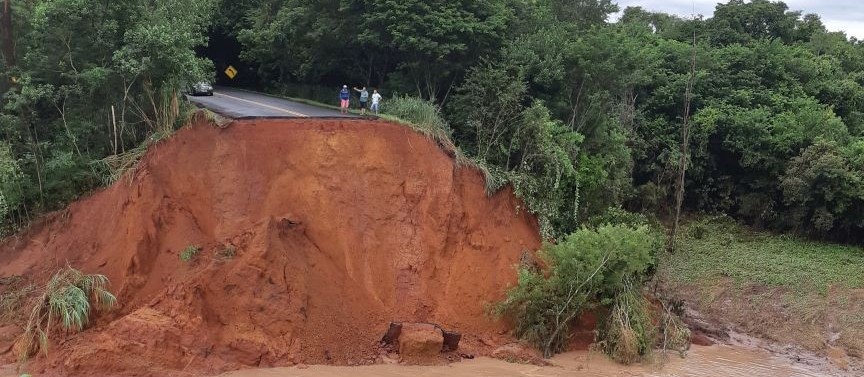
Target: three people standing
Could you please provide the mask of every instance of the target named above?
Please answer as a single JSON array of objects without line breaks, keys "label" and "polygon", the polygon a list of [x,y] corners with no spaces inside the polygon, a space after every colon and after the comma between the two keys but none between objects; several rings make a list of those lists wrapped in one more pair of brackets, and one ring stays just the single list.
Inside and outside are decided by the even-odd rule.
[{"label": "three people standing", "polygon": [[[354,87],[353,90],[359,92],[359,97],[360,111],[361,115],[366,115],[370,95],[365,86],[361,88]],[[350,104],[350,92],[347,85],[344,84],[339,94],[340,102],[340,110],[342,114],[347,114]],[[371,96],[372,101],[371,109],[376,115],[378,114],[382,97],[376,89]]]}]

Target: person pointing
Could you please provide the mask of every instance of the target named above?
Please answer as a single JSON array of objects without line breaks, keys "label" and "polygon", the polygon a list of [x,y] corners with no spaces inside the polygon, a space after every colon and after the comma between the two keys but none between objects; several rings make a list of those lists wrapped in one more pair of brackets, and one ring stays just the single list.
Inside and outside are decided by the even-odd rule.
[{"label": "person pointing", "polygon": [[365,86],[360,89],[356,88],[352,88],[356,91],[360,93],[360,107],[361,115],[365,115],[366,113],[367,103],[369,98],[369,94]]}]

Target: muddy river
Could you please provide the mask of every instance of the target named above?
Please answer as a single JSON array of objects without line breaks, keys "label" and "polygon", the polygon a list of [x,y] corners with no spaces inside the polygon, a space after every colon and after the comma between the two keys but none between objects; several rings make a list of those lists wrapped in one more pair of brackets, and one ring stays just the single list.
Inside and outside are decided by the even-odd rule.
[{"label": "muddy river", "polygon": [[621,366],[610,361],[601,355],[578,352],[563,354],[551,360],[554,366],[546,367],[516,364],[485,358],[466,360],[446,366],[422,366],[378,365],[358,367],[311,366],[305,369],[291,368],[253,369],[225,373],[221,377],[437,377],[473,377],[477,376],[502,377],[583,377],[677,377],[682,376],[702,377],[806,377],[853,376],[855,372],[844,372],[834,368],[830,364],[771,355],[764,350],[720,345],[706,347],[694,346],[685,359],[672,354],[664,365]]},{"label": "muddy river", "polygon": [[[239,370],[223,374],[218,377],[476,377],[481,376],[498,377],[706,377],[864,377],[864,371],[840,370],[824,358],[785,354],[778,356],[761,349],[739,346],[717,345],[708,347],[693,346],[687,357],[683,359],[671,353],[664,364],[623,366],[610,361],[602,355],[583,352],[565,353],[550,360],[555,365],[543,367],[509,363],[495,359],[483,358],[463,361],[444,366],[421,366],[381,365],[350,367],[318,366]],[[0,366],[0,377],[18,377],[13,365]]]}]

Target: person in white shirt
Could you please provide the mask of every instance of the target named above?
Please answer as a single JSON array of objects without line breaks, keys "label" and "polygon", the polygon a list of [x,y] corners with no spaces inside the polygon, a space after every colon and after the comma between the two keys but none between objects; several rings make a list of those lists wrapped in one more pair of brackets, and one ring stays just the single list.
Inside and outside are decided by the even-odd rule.
[{"label": "person in white shirt", "polygon": [[371,97],[372,101],[372,102],[370,110],[374,112],[377,116],[378,115],[380,104],[382,97],[378,92],[377,90],[373,90],[373,93]]}]

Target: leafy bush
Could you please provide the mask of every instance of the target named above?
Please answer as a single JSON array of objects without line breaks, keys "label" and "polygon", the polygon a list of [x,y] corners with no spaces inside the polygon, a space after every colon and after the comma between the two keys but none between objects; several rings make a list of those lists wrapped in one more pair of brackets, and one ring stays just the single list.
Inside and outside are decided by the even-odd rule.
[{"label": "leafy bush", "polygon": [[23,178],[19,164],[11,150],[11,146],[5,142],[0,142],[0,236],[4,235],[4,229],[11,225],[11,221],[7,221],[22,204],[24,200],[23,193],[21,187]]},{"label": "leafy bush", "polygon": [[453,114],[454,124],[459,132],[458,139],[460,145],[480,160],[487,161],[506,168],[506,160],[510,157],[508,151],[511,137],[518,137],[519,122],[527,90],[527,86],[515,64],[484,62],[468,71],[465,81],[456,91],[454,98],[449,107],[449,112]]},{"label": "leafy bush", "polygon": [[500,174],[496,181],[512,183],[515,194],[525,202],[527,209],[538,217],[543,237],[549,239],[559,236],[575,227],[580,195],[580,186],[577,180],[576,156],[585,137],[553,116],[542,100],[528,101],[528,88],[519,65],[511,62],[485,62],[469,71],[465,81],[457,90],[453,100],[448,108],[456,126],[456,136],[460,146],[485,166],[492,168],[493,175]]},{"label": "leafy bush", "polygon": [[586,226],[594,228],[604,225],[625,225],[633,227],[646,226],[655,225],[644,214],[628,211],[620,207],[609,207],[604,213],[590,217],[585,223]]},{"label": "leafy bush", "polygon": [[515,322],[515,336],[540,348],[547,358],[563,350],[567,343],[570,323],[585,311],[593,308],[612,304],[616,296],[629,285],[640,286],[645,274],[655,262],[654,252],[661,246],[661,238],[646,226],[634,227],[619,225],[606,225],[593,229],[583,228],[568,236],[559,244],[546,244],[539,254],[550,268],[547,273],[525,269],[520,269],[518,285],[509,291],[506,299],[496,306],[496,314],[511,317]]},{"label": "leafy bush", "polygon": [[575,214],[579,206],[580,191],[574,159],[583,136],[570,130],[561,122],[553,120],[548,110],[543,103],[537,101],[523,111],[515,126],[517,130],[510,141],[512,155],[502,167],[511,169],[506,176],[513,185],[514,191],[525,203],[530,211],[538,217],[542,235],[547,238],[559,236],[562,231],[572,228],[576,223]]},{"label": "leafy bush", "polygon": [[688,232],[688,235],[692,238],[697,240],[701,240],[708,233],[708,229],[706,225],[701,223],[695,223],[687,228]]},{"label": "leafy bush", "polygon": [[624,285],[621,290],[615,297],[608,318],[600,328],[598,333],[599,347],[613,359],[624,364],[631,364],[641,360],[652,352],[657,334],[657,328],[652,321],[649,305],[641,291],[641,285],[634,285],[630,280],[625,280]]},{"label": "leafy bush", "polygon": [[792,216],[787,219],[789,228],[804,227],[807,231],[821,236],[841,234],[844,238],[854,238],[853,234],[858,234],[859,240],[864,239],[860,234],[864,231],[864,163],[856,163],[857,153],[852,153],[852,147],[847,151],[834,142],[820,140],[803,150],[802,155],[792,158],[780,183],[783,192],[784,202],[790,207]]},{"label": "leafy bush", "polygon": [[197,258],[201,251],[201,247],[193,245],[189,245],[179,253],[179,259],[184,262],[190,262]]},{"label": "leafy bush", "polygon": [[105,276],[96,274],[89,275],[73,268],[68,267],[55,273],[43,289],[41,295],[36,301],[21,339],[19,351],[19,358],[23,361],[40,349],[47,354],[49,336],[51,332],[51,326],[56,323],[60,325],[63,330],[75,332],[83,330],[89,323],[91,310],[107,311],[114,307],[116,300],[115,296],[107,290],[108,280]]}]

